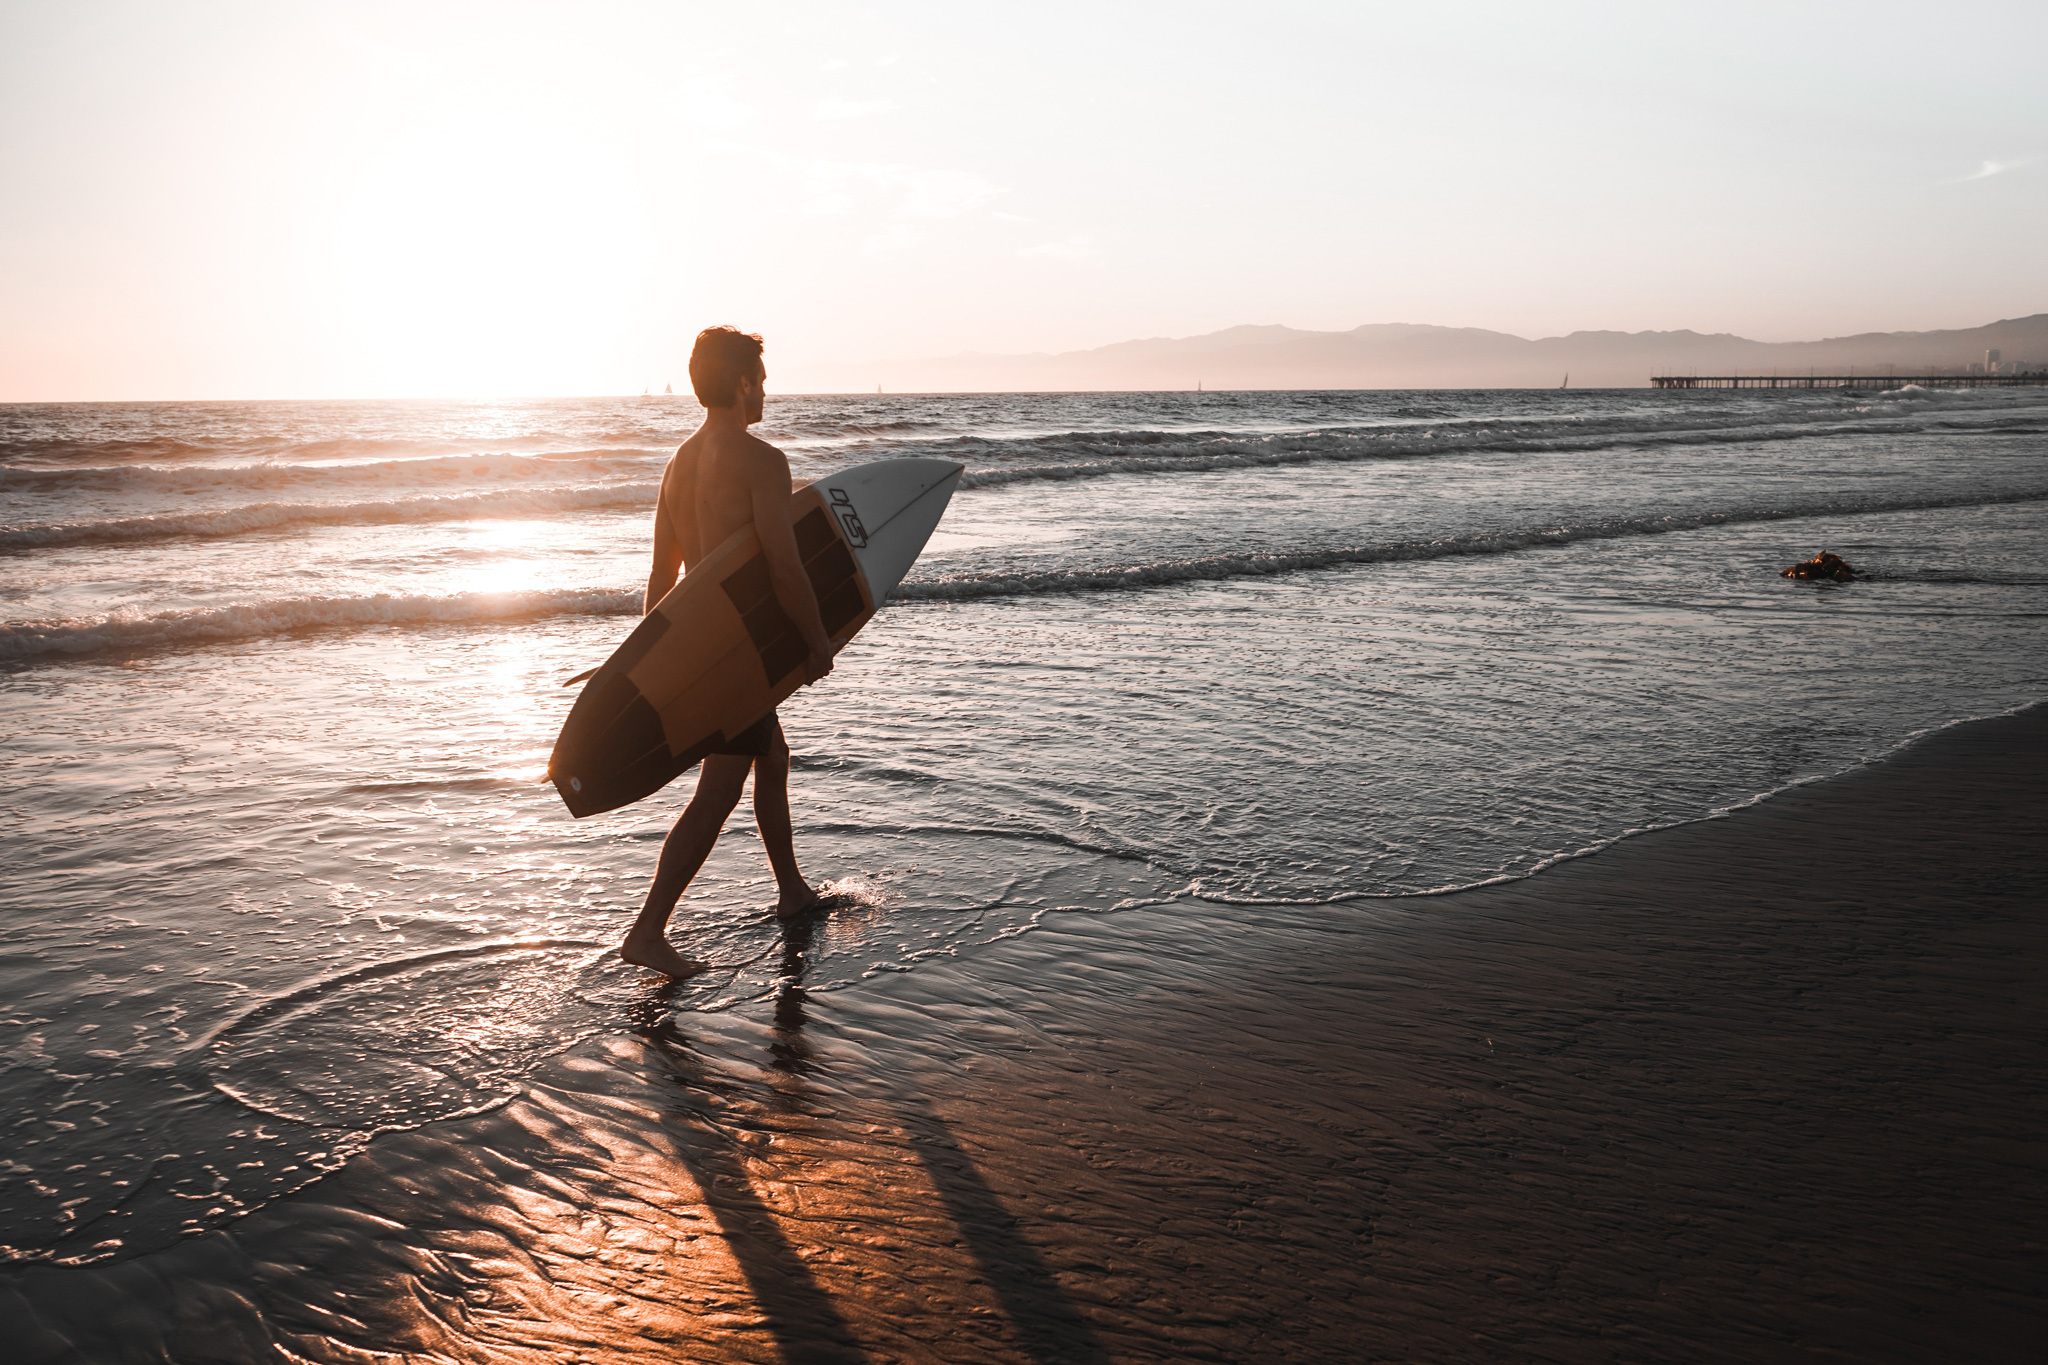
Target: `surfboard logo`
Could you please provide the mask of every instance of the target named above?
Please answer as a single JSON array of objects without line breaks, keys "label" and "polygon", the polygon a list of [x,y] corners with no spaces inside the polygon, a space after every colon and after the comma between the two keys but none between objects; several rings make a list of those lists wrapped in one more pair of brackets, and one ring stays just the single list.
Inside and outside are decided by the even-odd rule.
[{"label": "surfboard logo", "polygon": [[867,533],[847,493],[843,489],[831,488],[827,490],[832,506],[832,511],[844,529],[848,542],[855,548],[865,548],[868,541]]}]

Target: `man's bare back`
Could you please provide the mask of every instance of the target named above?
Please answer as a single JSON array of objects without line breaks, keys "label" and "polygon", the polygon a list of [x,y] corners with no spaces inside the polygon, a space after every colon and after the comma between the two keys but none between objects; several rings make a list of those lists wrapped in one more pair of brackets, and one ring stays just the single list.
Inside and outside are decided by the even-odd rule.
[{"label": "man's bare back", "polygon": [[777,449],[749,433],[702,428],[679,447],[664,475],[661,504],[674,526],[686,566],[694,565],[704,551],[756,521],[747,476],[751,464],[766,464],[788,480],[788,463]]},{"label": "man's bare back", "polygon": [[[656,512],[653,555],[642,611],[650,611],[704,554],[751,525],[760,541],[776,597],[809,646],[804,682],[815,682],[831,671],[834,646],[824,630],[814,591],[802,566],[790,518],[792,482],[786,456],[746,430],[761,418],[765,372],[758,359],[758,338],[744,338],[729,329],[712,329],[698,338],[699,356],[709,341],[729,352],[735,339],[753,342],[751,365],[698,385],[707,409],[703,426],[680,446],[665,471]],[[695,795],[667,839],[646,903],[619,950],[623,959],[677,977],[696,974],[708,965],[680,955],[666,939],[666,924],[678,899],[709,853],[752,771],[756,821],[780,890],[777,913],[786,919],[818,907],[822,900],[797,871],[787,800],[788,749],[772,711],[738,750],[704,758]],[[692,384],[699,382],[699,358],[692,355]]]}]

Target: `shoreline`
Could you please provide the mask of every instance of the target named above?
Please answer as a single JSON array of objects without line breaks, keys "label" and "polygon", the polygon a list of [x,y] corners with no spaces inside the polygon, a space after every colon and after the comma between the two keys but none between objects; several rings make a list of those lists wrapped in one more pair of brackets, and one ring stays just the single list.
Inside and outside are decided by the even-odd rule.
[{"label": "shoreline", "polygon": [[[0,1278],[0,1322],[34,1359],[273,1358],[281,1346],[316,1361],[407,1350],[507,1360],[629,1360],[656,1349],[699,1359],[1107,1360],[1113,1359],[1910,1359],[2018,1355],[2048,1336],[2048,1199],[2039,1176],[2048,1099],[2044,985],[2048,705],[1939,728],[1840,775],[1790,787],[1717,816],[1627,836],[1519,879],[1422,896],[1289,906],[1194,902],[1046,918],[1032,932],[854,986],[807,996],[798,980],[775,1002],[671,1019],[665,991],[649,991],[633,1027],[557,1056],[507,1109],[380,1139],[342,1170],[218,1233],[110,1265],[25,1267]],[[1220,962],[1174,932],[1197,906],[1208,918],[1243,915]]]},{"label": "shoreline", "polygon": [[1881,752],[1861,759],[1835,772],[1794,779],[1779,786],[1698,816],[1629,830],[1576,851],[1558,854],[1526,872],[1504,874],[1479,881],[1415,892],[1363,893],[1320,901],[1237,901],[1196,896],[1191,899],[1222,907],[1262,909],[1272,906],[1361,906],[1383,901],[1400,902],[1459,896],[1528,881],[1583,859],[1601,856],[1641,838],[1703,826],[1761,808],[1794,793],[1824,786],[1888,764],[1928,740],[1960,728],[2019,718],[2036,709],[2048,708],[2048,701],[2028,701],[1997,712],[1951,720],[1909,734]]}]

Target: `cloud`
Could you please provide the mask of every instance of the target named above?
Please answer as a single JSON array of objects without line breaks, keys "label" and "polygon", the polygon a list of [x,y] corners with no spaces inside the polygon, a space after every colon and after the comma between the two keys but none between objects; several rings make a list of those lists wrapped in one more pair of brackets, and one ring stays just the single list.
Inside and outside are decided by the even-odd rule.
[{"label": "cloud", "polygon": [[854,213],[864,200],[875,213],[901,219],[933,219],[957,217],[974,210],[1002,192],[1001,188],[973,173],[881,163],[813,163],[808,169],[803,211],[812,216],[844,216]]},{"label": "cloud", "polygon": [[937,218],[958,216],[980,206],[1002,192],[997,186],[973,173],[944,170],[913,170],[896,182],[903,190],[905,195],[901,211],[907,216]]},{"label": "cloud", "polygon": [[1092,238],[1084,235],[1076,236],[1039,244],[1024,248],[1017,253],[1020,257],[1072,262],[1094,259],[1099,254]]},{"label": "cloud", "polygon": [[1984,160],[1978,171],[1944,183],[1957,184],[1986,179],[2015,170],[2030,164],[2032,158],[2021,158],[2007,161]]},{"label": "cloud", "polygon": [[684,93],[672,96],[663,102],[666,113],[677,122],[702,128],[736,130],[752,122],[758,113],[754,107],[731,97],[710,86],[701,86]]},{"label": "cloud", "polygon": [[879,232],[870,234],[862,239],[861,249],[864,254],[877,255],[902,251],[921,244],[926,238],[926,234],[905,222],[896,222]]},{"label": "cloud", "polygon": [[895,107],[894,101],[883,99],[866,101],[847,101],[831,100],[819,101],[814,107],[814,117],[823,120],[847,120],[884,112]]}]

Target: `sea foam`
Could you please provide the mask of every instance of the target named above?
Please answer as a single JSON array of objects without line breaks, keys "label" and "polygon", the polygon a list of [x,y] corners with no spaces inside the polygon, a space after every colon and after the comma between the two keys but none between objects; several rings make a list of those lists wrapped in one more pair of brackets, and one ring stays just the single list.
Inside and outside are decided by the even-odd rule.
[{"label": "sea foam", "polygon": [[[1932,428],[1957,434],[2038,434],[2041,422],[2035,413],[1891,416],[1834,411],[1821,420],[1757,422],[1752,415],[1704,425],[1698,412],[1609,418],[1493,419],[1259,433],[1139,430],[849,445],[832,453],[806,452],[797,462],[804,478],[868,458],[911,454],[961,458],[969,465],[960,487],[986,490],[1018,483],[1468,455],[1574,452],[1649,446],[1689,447],[1877,435]],[[523,518],[650,507],[656,492],[654,461],[644,453],[581,451],[550,456],[482,455],[335,465],[257,465],[177,468],[91,466],[73,469],[7,469],[0,489],[31,495],[30,507],[80,491],[143,491],[227,499],[276,488],[334,492],[334,501],[264,501],[118,518],[30,521],[0,528],[0,550],[259,534],[294,527]],[[606,477],[602,483],[442,492],[449,484],[481,480],[559,479],[573,471]],[[392,496],[349,498],[375,488]]]},{"label": "sea foam", "polygon": [[651,508],[660,486],[652,483],[559,489],[518,489],[345,503],[258,503],[222,509],[93,521],[36,524],[0,529],[0,549],[18,550],[86,543],[132,542],[197,537],[224,537],[319,525],[361,525],[528,518],[569,513]]},{"label": "sea foam", "polygon": [[10,493],[55,494],[102,492],[226,495],[329,488],[340,490],[384,486],[433,488],[485,480],[560,480],[566,475],[627,476],[644,473],[667,457],[668,451],[602,449],[565,451],[551,454],[480,453],[342,462],[296,462],[280,460],[179,465],[94,463],[80,465],[0,464],[0,489]]},{"label": "sea foam", "polygon": [[580,588],[507,593],[284,598],[231,606],[149,613],[125,609],[96,618],[22,622],[0,626],[0,660],[20,660],[48,654],[77,655],[102,651],[206,644],[277,635],[308,629],[527,619],[552,616],[638,614],[643,594],[636,589]]},{"label": "sea foam", "polygon": [[1277,553],[1251,552],[1136,565],[912,580],[901,584],[891,596],[896,600],[953,600],[997,596],[1141,588],[1193,581],[1212,581],[1320,569],[1352,564],[1410,561],[1505,553],[1575,542],[1662,534],[1719,526],[1871,513],[1910,511],[2048,500],[2048,488],[1990,497],[1979,494],[1934,499],[1854,500],[1688,514],[1601,519],[1577,525],[1480,533],[1423,540],[1372,543]]},{"label": "sea foam", "polygon": [[[1706,512],[1597,519],[1578,524],[1493,531],[1435,538],[1329,546],[1281,552],[1250,552],[1147,563],[909,579],[892,592],[891,601],[950,601],[992,597],[1139,589],[1199,581],[1220,581],[1354,565],[1492,555],[1576,542],[1652,535],[1750,523],[2048,501],[2048,488],[2002,494],[1900,499],[1843,499]],[[638,614],[643,603],[640,589],[620,587],[489,593],[288,598],[235,606],[146,614],[127,608],[99,618],[34,621],[0,625],[0,660],[232,641],[306,629],[524,619],[553,616]]]}]

